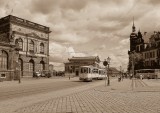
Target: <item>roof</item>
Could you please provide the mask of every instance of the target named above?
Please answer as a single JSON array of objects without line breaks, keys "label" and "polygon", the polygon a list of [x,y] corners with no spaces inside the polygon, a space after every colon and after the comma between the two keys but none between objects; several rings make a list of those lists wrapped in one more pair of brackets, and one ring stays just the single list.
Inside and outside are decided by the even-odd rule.
[{"label": "roof", "polygon": [[87,57],[74,57],[67,59],[70,61],[76,61],[79,60],[77,61],[82,60],[97,60],[95,61],[100,62],[100,60],[98,56],[89,56]]},{"label": "roof", "polygon": [[10,22],[14,23],[28,27],[31,27],[35,29],[49,33],[51,32],[49,28],[49,27],[44,26],[37,23],[32,22],[28,20],[23,19],[12,15],[8,15],[8,16],[1,18],[0,19],[0,24],[7,23],[5,22]]}]

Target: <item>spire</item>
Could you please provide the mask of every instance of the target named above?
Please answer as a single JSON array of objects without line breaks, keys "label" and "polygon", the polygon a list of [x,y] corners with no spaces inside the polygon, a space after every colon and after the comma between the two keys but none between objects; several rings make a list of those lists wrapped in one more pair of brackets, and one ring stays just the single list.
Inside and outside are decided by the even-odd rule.
[{"label": "spire", "polygon": [[138,32],[140,32],[140,27],[139,30]]},{"label": "spire", "polygon": [[134,23],[134,18],[133,16],[133,21],[132,32],[135,32],[136,30]]}]

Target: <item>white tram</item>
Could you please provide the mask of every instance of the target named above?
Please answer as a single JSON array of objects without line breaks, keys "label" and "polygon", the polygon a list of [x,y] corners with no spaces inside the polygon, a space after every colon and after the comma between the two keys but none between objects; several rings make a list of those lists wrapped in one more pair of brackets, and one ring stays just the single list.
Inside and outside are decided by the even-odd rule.
[{"label": "white tram", "polygon": [[82,66],[80,67],[79,80],[88,81],[92,81],[94,79],[104,79],[106,76],[107,78],[106,71],[107,70],[98,68],[91,66]]}]

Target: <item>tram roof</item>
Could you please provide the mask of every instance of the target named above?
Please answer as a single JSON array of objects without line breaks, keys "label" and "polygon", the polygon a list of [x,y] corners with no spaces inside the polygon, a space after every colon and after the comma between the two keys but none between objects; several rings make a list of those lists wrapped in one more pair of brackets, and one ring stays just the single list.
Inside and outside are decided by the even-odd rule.
[{"label": "tram roof", "polygon": [[158,70],[156,69],[141,69],[137,70],[134,71],[136,71],[147,70]]},{"label": "tram roof", "polygon": [[98,62],[100,62],[100,60],[98,56],[89,56],[87,57],[74,57],[67,59],[70,61],[75,61],[88,60],[94,60]]}]

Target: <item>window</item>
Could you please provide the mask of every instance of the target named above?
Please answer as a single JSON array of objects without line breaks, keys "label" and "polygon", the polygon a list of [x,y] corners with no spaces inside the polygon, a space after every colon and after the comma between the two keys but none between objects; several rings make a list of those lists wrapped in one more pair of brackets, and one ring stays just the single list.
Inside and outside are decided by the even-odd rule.
[{"label": "window", "polygon": [[29,70],[30,72],[34,72],[34,62],[35,61],[31,60],[29,62]]},{"label": "window", "polygon": [[7,52],[3,51],[0,51],[0,69],[2,69],[7,70],[8,68],[8,56]]},{"label": "window", "polygon": [[153,50],[153,58],[155,58],[155,52]]},{"label": "window", "polygon": [[43,70],[45,70],[45,65],[44,61],[41,61],[40,64],[40,68],[41,72]]},{"label": "window", "polygon": [[23,50],[23,41],[20,37],[19,39],[16,39],[15,44],[18,44],[20,50]]},{"label": "window", "polygon": [[34,52],[34,44],[33,40],[30,40],[29,45],[29,52]]},{"label": "window", "polygon": [[40,45],[40,53],[43,54],[44,54],[44,44],[42,42]]}]

